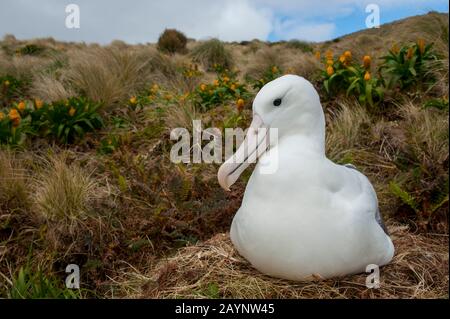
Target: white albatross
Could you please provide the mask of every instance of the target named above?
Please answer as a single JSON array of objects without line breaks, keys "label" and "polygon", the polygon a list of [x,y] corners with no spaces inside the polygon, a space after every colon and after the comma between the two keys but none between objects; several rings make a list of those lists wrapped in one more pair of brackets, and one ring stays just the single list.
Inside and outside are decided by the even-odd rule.
[{"label": "white albatross", "polygon": [[[253,103],[253,120],[244,141],[233,156],[223,163],[218,172],[219,183],[227,191],[249,164],[247,154],[256,154],[259,136],[255,132],[262,127],[278,128],[278,140],[266,134],[269,141],[269,151],[262,150],[257,164],[248,182],[241,205],[232,222],[230,236],[236,250],[258,270],[271,276],[293,280],[306,280],[316,278],[327,278],[365,272],[369,263],[381,266],[390,262],[394,253],[394,246],[386,231],[379,213],[376,192],[367,177],[352,167],[335,164],[325,156],[325,119],[318,94],[310,82],[299,76],[285,75],[265,85],[256,96]],[[264,173],[262,163],[270,163],[278,160],[278,169],[272,174]]]}]

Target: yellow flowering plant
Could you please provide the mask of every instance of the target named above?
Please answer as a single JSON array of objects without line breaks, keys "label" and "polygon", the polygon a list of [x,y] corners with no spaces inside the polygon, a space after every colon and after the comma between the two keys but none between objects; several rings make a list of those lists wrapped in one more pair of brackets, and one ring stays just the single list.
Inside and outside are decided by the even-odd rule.
[{"label": "yellow flowering plant", "polygon": [[103,122],[98,112],[99,104],[95,104],[82,97],[72,97],[67,100],[55,102],[49,105],[48,106],[41,119],[44,123],[45,128],[44,135],[49,135],[51,136],[60,142],[65,144],[74,142],[78,138],[83,137],[86,132],[93,131],[103,126]]},{"label": "yellow flowering plant", "polygon": [[322,76],[324,79],[323,85],[327,93],[330,97],[344,91],[347,96],[352,95],[356,96],[362,105],[368,104],[372,106],[382,101],[384,95],[380,80],[372,75],[370,71],[371,63],[371,57],[366,55],[363,58],[362,64],[359,64],[353,60],[351,51],[345,51],[339,58],[334,59],[331,52],[326,52],[326,58],[324,61],[325,68],[322,72]]},{"label": "yellow flowering plant", "polygon": [[391,88],[397,87],[401,89],[406,88],[417,83],[421,83],[429,81],[433,82],[435,79],[431,78],[431,73],[427,72],[426,67],[426,61],[438,61],[438,55],[432,50],[433,43],[426,44],[423,39],[418,39],[417,42],[412,44],[403,46],[399,49],[395,44],[386,56],[380,57],[383,61],[382,65],[379,68],[383,77],[383,83],[386,87]]},{"label": "yellow flowering plant", "polygon": [[15,107],[10,109],[0,110],[0,144],[7,144],[13,146],[20,145],[24,143],[28,134],[32,134],[32,130],[30,124],[30,117],[22,118],[19,111]]},{"label": "yellow flowering plant", "polygon": [[215,67],[217,78],[210,84],[201,83],[194,92],[194,97],[198,106],[205,110],[217,105],[233,100],[244,99],[248,97],[249,93],[244,84],[240,83],[237,78],[237,72],[230,71],[221,66],[217,65]]},{"label": "yellow flowering plant", "polygon": [[253,88],[258,90],[262,88],[265,84],[283,75],[284,73],[278,66],[274,65],[273,66],[269,66],[263,74],[261,78],[257,79],[250,78],[246,79],[251,83],[252,83]]},{"label": "yellow flowering plant", "polygon": [[6,107],[20,96],[25,84],[24,82],[19,80],[14,77],[9,75],[0,76],[0,107]]}]

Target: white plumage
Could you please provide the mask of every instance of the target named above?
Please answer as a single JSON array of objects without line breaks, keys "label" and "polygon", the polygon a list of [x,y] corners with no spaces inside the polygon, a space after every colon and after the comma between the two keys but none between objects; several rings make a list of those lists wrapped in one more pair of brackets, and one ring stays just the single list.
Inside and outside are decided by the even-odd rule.
[{"label": "white plumage", "polygon": [[[385,265],[392,259],[394,252],[392,241],[377,221],[378,204],[375,191],[366,176],[355,169],[333,163],[325,155],[325,120],[319,97],[311,83],[301,77],[287,74],[265,85],[256,96],[253,105],[254,118],[246,140],[234,155],[221,166],[218,175],[220,184],[227,190],[249,164],[241,159],[252,152],[252,140],[256,139],[256,128],[264,126],[278,129],[278,140],[270,136],[270,150],[261,155],[247,185],[241,206],[233,220],[230,233],[231,239],[239,253],[251,262],[253,266],[262,272],[272,276],[295,280],[303,280],[318,276],[325,278],[363,272],[368,264]],[[265,164],[278,163],[278,169],[270,175],[264,172]]]}]

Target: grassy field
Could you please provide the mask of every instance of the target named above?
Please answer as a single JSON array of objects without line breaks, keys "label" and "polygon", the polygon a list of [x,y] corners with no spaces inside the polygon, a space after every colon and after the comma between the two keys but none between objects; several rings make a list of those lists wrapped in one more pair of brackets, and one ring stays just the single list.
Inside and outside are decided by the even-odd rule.
[{"label": "grassy field", "polygon": [[[193,41],[173,33],[158,44],[129,45],[116,40],[109,45],[58,42],[52,39],[19,40],[8,34],[0,43],[0,298],[219,298],[448,298],[448,165],[449,161],[448,56],[448,15],[433,12],[352,34],[323,43],[288,42],[268,43],[255,40],[238,43],[223,43],[217,40]],[[246,128],[251,121],[251,102],[259,88],[270,80],[287,73],[301,75],[313,83],[320,94],[327,122],[327,156],[338,163],[351,163],[369,177],[377,192],[381,211],[396,247],[396,254],[392,263],[381,269],[381,289],[366,289],[364,274],[331,280],[299,283],[269,278],[252,269],[233,249],[227,234],[234,214],[239,207],[250,170],[245,173],[229,193],[221,190],[216,177],[219,164],[174,164],[169,159],[171,147],[170,131],[178,126],[192,130],[192,120],[201,118],[203,127]],[[81,270],[81,291],[64,289],[65,269],[67,264],[78,264]]]}]

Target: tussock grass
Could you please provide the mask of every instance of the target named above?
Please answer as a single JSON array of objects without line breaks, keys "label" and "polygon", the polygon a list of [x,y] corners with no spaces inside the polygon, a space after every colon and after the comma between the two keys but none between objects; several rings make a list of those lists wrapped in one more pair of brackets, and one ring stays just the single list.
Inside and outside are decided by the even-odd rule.
[{"label": "tussock grass", "polygon": [[29,187],[28,189],[29,178],[28,174],[20,158],[14,153],[8,150],[0,150],[0,212],[4,209],[7,211],[13,211],[16,209],[20,209],[28,207],[29,203]]},{"label": "tussock grass", "polygon": [[152,83],[156,83],[159,85],[178,93],[183,93],[191,91],[199,84],[200,79],[196,77],[187,78],[183,76],[179,70],[182,67],[188,64],[186,58],[177,54],[170,57],[159,52],[152,51],[146,54],[145,51],[141,53],[141,57],[145,62],[145,71],[147,75],[147,80]]},{"label": "tussock grass", "polygon": [[247,68],[243,71],[246,76],[256,79],[262,78],[265,72],[269,69],[274,66],[284,68],[287,60],[286,51],[278,46],[274,47],[266,47],[261,49],[256,52],[254,56],[249,62]]},{"label": "tussock grass", "polygon": [[234,66],[234,62],[232,54],[229,50],[220,40],[216,39],[211,39],[199,44],[193,48],[192,54],[191,54],[194,60],[202,64],[206,70],[212,70],[215,64],[222,66],[224,68],[230,69]]},{"label": "tussock grass", "polygon": [[339,161],[345,158],[346,153],[351,152],[358,148],[361,149],[370,137],[370,129],[372,122],[369,115],[365,109],[361,107],[356,103],[344,103],[346,102],[340,104],[340,108],[332,114],[327,122],[326,147],[326,152],[328,157],[333,160]]},{"label": "tussock grass", "polygon": [[136,53],[126,50],[120,50],[114,47],[105,48],[97,47],[81,50],[76,50],[69,53],[69,68],[64,75],[64,77],[74,90],[90,98],[91,100],[104,103],[105,107],[110,107],[120,102],[125,100],[136,91],[145,83],[146,78],[143,72],[145,65]]},{"label": "tussock grass", "polygon": [[188,102],[187,103],[183,103],[179,105],[175,105],[170,107],[166,109],[165,116],[165,126],[171,129],[176,128],[185,128],[189,129],[193,127],[192,126],[193,120],[201,120],[201,115],[196,109],[192,103]]},{"label": "tussock grass", "polygon": [[97,196],[96,191],[96,182],[85,172],[79,167],[73,164],[71,165],[66,164],[66,159],[64,155],[53,155],[47,162],[44,169],[36,182],[34,196],[34,200],[36,207],[36,211],[47,220],[53,220],[66,221],[82,219],[92,213],[92,200]]},{"label": "tussock grass", "polygon": [[35,75],[32,85],[30,89],[30,94],[35,97],[41,99],[46,102],[52,102],[57,101],[64,100],[76,95],[74,90],[70,86],[66,85],[53,74],[43,73]]},{"label": "tussock grass", "polygon": [[400,105],[398,111],[399,115],[404,119],[403,125],[406,135],[406,141],[407,145],[404,146],[412,158],[419,163],[428,167],[433,167],[442,166],[449,156],[449,124],[448,117],[444,116],[441,111],[433,109],[424,109],[410,101]]},{"label": "tussock grass", "polygon": [[448,298],[448,236],[431,236],[414,235],[409,232],[407,227],[394,224],[388,224],[396,249],[396,254],[390,264],[380,269],[380,289],[370,289],[365,286],[366,274],[354,275],[335,279],[300,282],[295,282],[269,277],[255,270],[247,261],[237,254],[227,234],[218,234],[208,241],[181,249],[173,256],[161,261],[143,273],[130,267],[117,278],[110,292],[117,297],[124,293],[129,298],[296,298]]}]

